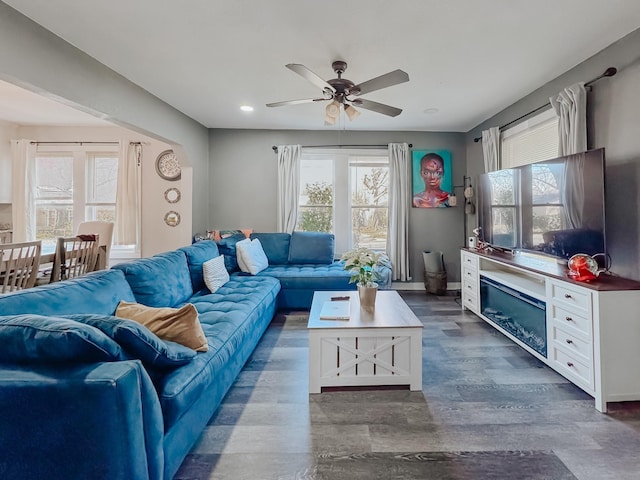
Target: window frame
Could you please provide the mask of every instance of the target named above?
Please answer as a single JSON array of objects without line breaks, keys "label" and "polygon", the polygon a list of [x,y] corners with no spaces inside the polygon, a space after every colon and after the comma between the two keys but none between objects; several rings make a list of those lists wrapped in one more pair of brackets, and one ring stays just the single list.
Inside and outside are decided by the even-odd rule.
[{"label": "window frame", "polygon": [[[113,144],[107,143],[103,144],[77,145],[57,145],[44,143],[37,146],[35,153],[35,164],[37,169],[38,158],[57,157],[71,157],[73,161],[73,191],[71,203],[73,213],[72,226],[72,232],[77,232],[80,222],[96,220],[87,216],[88,207],[113,206],[115,215],[116,199],[114,195],[114,202],[96,202],[89,198],[88,186],[90,182],[88,175],[93,171],[89,163],[97,157],[113,157],[118,161],[118,169],[122,166],[121,150],[119,144]],[[112,245],[111,252],[113,256],[122,257],[137,253],[140,249],[139,245],[127,246]],[[35,202],[37,206],[42,204],[36,196]],[[38,188],[37,178],[33,190]],[[117,187],[117,169],[116,171],[116,189]]]},{"label": "window frame", "polygon": [[[325,160],[332,163],[333,198],[332,213],[332,229],[335,236],[335,251],[337,257],[354,247],[352,240],[353,236],[352,217],[353,208],[365,208],[365,206],[359,205],[355,207],[352,204],[351,179],[351,169],[355,162],[351,159],[355,157],[377,157],[386,159],[381,165],[389,169],[389,157],[387,149],[377,148],[360,149],[356,148],[351,149],[311,148],[303,148],[301,158],[301,165],[306,160]],[[301,175],[300,186],[300,194],[298,202],[298,210],[305,206],[300,203],[303,190],[302,179]],[[365,162],[358,166],[367,166]],[[336,208],[339,206],[346,206],[347,208]],[[388,242],[388,231],[387,238],[385,243]],[[388,203],[386,209],[388,213]]]}]

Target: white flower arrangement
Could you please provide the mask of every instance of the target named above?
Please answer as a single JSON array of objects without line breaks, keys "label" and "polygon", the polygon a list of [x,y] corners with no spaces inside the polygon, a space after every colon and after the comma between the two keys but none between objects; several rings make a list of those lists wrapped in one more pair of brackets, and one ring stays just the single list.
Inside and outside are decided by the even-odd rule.
[{"label": "white flower arrangement", "polygon": [[342,255],[341,260],[345,262],[344,270],[351,272],[350,283],[356,282],[359,285],[365,287],[377,287],[376,281],[378,277],[378,272],[374,270],[374,267],[380,265],[380,261],[382,254],[365,247],[361,247],[351,250]]}]

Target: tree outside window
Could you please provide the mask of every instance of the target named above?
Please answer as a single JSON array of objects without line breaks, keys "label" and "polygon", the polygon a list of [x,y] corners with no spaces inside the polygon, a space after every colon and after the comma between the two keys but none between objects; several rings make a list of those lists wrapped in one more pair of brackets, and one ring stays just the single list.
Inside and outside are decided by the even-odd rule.
[{"label": "tree outside window", "polygon": [[341,151],[333,153],[304,154],[301,163],[301,177],[297,230],[335,233],[336,239],[336,252],[341,253],[352,248],[362,246],[380,250],[386,250],[388,219],[388,157],[386,151],[377,155]]}]

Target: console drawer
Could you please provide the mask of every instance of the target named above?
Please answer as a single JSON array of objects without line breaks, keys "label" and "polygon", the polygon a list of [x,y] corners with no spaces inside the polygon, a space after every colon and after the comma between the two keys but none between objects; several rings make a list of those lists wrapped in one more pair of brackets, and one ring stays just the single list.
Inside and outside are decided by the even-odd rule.
[{"label": "console drawer", "polygon": [[592,341],[586,341],[561,328],[557,324],[552,324],[552,340],[555,346],[565,351],[568,355],[590,365],[592,361]]},{"label": "console drawer", "polygon": [[477,287],[478,277],[477,272],[464,266],[463,271],[463,276],[462,281],[464,290],[477,295],[478,291],[478,285]]},{"label": "console drawer", "polygon": [[584,315],[589,316],[591,309],[591,304],[590,293],[587,291],[578,287],[574,288],[568,284],[551,281],[550,284],[552,302],[563,306],[572,312],[580,310]]},{"label": "console drawer", "polygon": [[591,340],[592,336],[592,329],[591,320],[588,316],[578,313],[567,310],[556,305],[553,304],[549,306],[551,307],[550,318],[551,322],[570,332],[581,334],[586,337],[586,339]]},{"label": "console drawer", "polygon": [[463,306],[467,308],[475,313],[479,313],[479,305],[478,300],[478,296],[465,289],[463,289],[462,294],[462,298]]},{"label": "console drawer", "polygon": [[465,266],[469,267],[475,270],[477,270],[478,266],[478,259],[477,255],[470,254],[466,252],[462,251],[461,254],[462,261],[462,265]]},{"label": "console drawer", "polygon": [[588,364],[554,346],[551,350],[552,357],[556,370],[570,379],[583,388],[592,392],[593,392],[593,370],[590,363]]}]

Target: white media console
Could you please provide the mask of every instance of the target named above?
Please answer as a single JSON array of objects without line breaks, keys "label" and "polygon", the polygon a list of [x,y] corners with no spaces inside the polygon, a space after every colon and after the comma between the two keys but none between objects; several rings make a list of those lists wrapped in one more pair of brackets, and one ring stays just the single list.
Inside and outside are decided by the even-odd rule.
[{"label": "white media console", "polygon": [[[597,280],[587,283],[573,281],[567,275],[567,268],[556,259],[536,256],[525,253],[513,254],[500,252],[486,253],[464,248],[461,252],[462,306],[476,314],[537,358],[595,398],[595,408],[601,412],[607,412],[607,402],[640,400],[640,282],[602,274]],[[533,349],[488,316],[487,306],[482,306],[481,277],[512,290],[546,303],[544,318],[546,322],[546,356]]]}]

